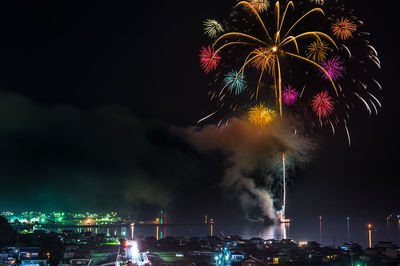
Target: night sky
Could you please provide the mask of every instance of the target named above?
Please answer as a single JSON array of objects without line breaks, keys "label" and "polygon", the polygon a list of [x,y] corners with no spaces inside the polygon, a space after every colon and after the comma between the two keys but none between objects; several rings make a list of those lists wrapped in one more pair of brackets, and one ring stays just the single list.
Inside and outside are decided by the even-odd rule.
[{"label": "night sky", "polygon": [[[187,142],[171,132],[171,128],[185,128],[195,125],[196,121],[215,109],[208,99],[208,82],[200,68],[198,54],[201,47],[209,42],[203,34],[202,21],[207,18],[226,17],[234,1],[215,1],[187,2],[178,1],[133,1],[123,4],[97,2],[93,4],[18,2],[2,3],[0,7],[0,210],[116,210],[127,213],[133,211],[138,218],[152,217],[162,208],[168,210],[173,220],[197,220],[205,213],[227,221],[242,213],[236,198],[220,187],[224,158],[219,152],[199,153]],[[347,0],[346,5],[356,9],[356,14],[363,19],[371,35],[371,44],[377,49],[383,67],[377,78],[385,91],[378,95],[383,105],[379,115],[370,117],[362,110],[351,119],[352,146],[348,148],[345,136],[327,137],[315,159],[297,174],[294,184],[289,187],[288,214],[297,217],[364,215],[369,216],[384,216],[399,212],[398,190],[400,183],[397,167],[399,146],[398,129],[398,101],[400,94],[397,85],[399,55],[395,35],[398,31],[395,9],[388,6],[359,0]]]}]

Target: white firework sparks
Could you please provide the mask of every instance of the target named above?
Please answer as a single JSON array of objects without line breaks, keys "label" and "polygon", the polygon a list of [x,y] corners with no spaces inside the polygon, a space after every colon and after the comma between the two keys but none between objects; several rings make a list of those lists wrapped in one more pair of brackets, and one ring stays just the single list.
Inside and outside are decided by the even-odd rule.
[{"label": "white firework sparks", "polygon": [[225,31],[222,25],[216,20],[210,19],[208,19],[203,22],[204,28],[204,33],[208,35],[209,37],[214,38],[219,34]]}]

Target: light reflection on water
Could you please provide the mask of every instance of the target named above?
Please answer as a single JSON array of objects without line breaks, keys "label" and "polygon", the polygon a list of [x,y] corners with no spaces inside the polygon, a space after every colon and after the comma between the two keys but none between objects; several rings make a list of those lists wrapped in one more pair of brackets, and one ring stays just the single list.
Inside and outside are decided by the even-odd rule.
[{"label": "light reflection on water", "polygon": [[[320,242],[320,231],[319,219],[313,220],[296,220],[289,223],[284,223],[267,226],[255,223],[251,224],[235,225],[214,224],[213,232],[216,237],[224,237],[228,235],[237,235],[245,239],[257,238],[268,239],[293,239],[297,241],[313,241]],[[367,223],[373,223],[373,243],[380,241],[390,241],[400,245],[400,220],[394,219],[387,221],[383,219],[377,222],[373,222],[363,219],[353,219],[350,224],[350,229],[349,236],[351,240],[360,244],[365,248],[368,244],[368,238]],[[109,236],[124,236],[128,238],[143,237],[152,236],[157,238],[157,233],[156,226],[139,225],[131,225],[115,227],[71,228],[62,228],[83,232],[103,233]],[[342,244],[348,240],[347,223],[346,219],[333,221],[325,218],[322,225],[322,245],[336,246]],[[173,236],[178,237],[205,237],[210,235],[211,229],[209,224],[201,224],[199,225],[171,225],[167,226],[159,225],[159,237]],[[52,231],[59,231],[61,228],[53,228]]]}]

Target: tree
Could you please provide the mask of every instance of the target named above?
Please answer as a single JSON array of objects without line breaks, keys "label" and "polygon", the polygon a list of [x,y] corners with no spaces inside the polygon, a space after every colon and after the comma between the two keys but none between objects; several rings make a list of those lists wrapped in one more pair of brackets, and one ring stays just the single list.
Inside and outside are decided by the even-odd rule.
[{"label": "tree", "polygon": [[17,239],[17,234],[9,223],[7,219],[1,216],[0,217],[0,247],[3,247],[8,245],[12,245],[16,243]]}]

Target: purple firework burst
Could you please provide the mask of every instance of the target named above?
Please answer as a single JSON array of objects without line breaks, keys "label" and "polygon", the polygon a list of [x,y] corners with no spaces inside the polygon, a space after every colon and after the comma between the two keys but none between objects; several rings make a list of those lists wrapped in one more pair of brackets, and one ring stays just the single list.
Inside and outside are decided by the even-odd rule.
[{"label": "purple firework burst", "polygon": [[343,77],[343,72],[345,69],[345,67],[341,65],[343,65],[343,61],[337,56],[334,57],[326,60],[327,61],[322,62],[321,67],[327,72],[324,72],[321,68],[321,72],[324,78],[328,80],[329,80],[330,77],[332,80],[336,80],[342,77]]},{"label": "purple firework burst", "polygon": [[283,100],[286,105],[292,105],[295,103],[299,96],[299,93],[295,90],[297,89],[292,88],[291,85],[287,85],[284,89],[282,93]]}]

